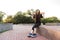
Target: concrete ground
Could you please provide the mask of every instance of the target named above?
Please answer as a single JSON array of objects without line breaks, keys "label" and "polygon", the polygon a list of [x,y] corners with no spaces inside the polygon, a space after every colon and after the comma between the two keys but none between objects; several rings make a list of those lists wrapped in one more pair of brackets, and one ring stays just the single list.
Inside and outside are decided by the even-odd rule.
[{"label": "concrete ground", "polygon": [[31,31],[31,27],[34,25],[28,24],[20,24],[16,25],[13,25],[13,30],[8,31],[1,34],[0,35],[0,40],[49,40],[44,37],[40,35],[39,35],[35,38],[28,38],[27,36],[30,31]]}]

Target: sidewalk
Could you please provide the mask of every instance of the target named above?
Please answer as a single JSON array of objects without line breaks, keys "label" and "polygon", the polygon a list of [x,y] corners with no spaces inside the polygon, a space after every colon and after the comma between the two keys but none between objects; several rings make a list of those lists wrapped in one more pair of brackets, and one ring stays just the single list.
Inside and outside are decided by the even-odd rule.
[{"label": "sidewalk", "polygon": [[40,35],[39,35],[35,38],[28,38],[27,35],[30,31],[32,26],[33,25],[24,25],[20,24],[22,25],[13,25],[13,30],[8,31],[1,34],[0,35],[0,40],[49,40],[44,37]]}]

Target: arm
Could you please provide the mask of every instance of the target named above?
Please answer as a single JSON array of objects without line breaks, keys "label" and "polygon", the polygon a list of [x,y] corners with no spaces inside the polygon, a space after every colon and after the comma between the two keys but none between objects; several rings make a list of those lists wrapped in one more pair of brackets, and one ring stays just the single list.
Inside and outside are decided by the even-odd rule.
[{"label": "arm", "polygon": [[41,12],[41,18],[45,18],[44,17],[45,12]]},{"label": "arm", "polygon": [[33,19],[36,23],[36,18],[34,13],[33,18]]},{"label": "arm", "polygon": [[41,18],[43,18],[42,14],[40,14],[41,16]]}]

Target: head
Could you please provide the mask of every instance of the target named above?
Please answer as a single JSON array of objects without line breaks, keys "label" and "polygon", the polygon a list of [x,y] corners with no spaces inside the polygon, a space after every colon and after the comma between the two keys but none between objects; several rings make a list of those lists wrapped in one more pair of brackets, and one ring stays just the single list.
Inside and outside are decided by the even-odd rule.
[{"label": "head", "polygon": [[36,11],[36,14],[40,14],[40,10],[38,8]]}]

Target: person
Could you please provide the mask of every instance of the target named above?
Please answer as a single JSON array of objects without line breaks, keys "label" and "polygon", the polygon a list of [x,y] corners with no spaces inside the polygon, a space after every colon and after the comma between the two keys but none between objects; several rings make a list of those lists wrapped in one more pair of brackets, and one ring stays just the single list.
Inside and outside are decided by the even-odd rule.
[{"label": "person", "polygon": [[36,28],[40,28],[39,27],[41,24],[41,18],[43,18],[43,17],[39,9],[38,8],[33,16],[33,20],[35,21],[34,27],[33,25],[32,30],[30,34],[29,33],[30,36],[28,37],[36,37],[37,33],[36,32]]}]

